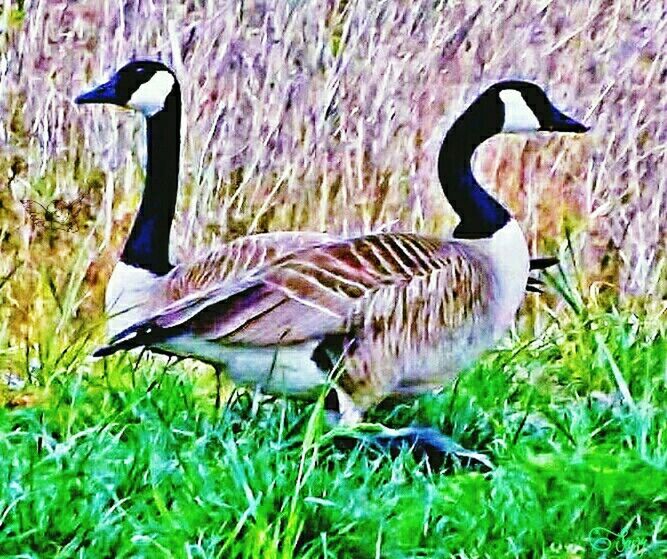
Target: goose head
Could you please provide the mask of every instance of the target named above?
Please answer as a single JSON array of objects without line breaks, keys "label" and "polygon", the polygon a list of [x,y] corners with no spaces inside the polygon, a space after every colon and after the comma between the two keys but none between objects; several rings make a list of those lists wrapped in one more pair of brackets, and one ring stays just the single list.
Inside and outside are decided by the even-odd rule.
[{"label": "goose head", "polygon": [[467,112],[472,113],[483,114],[490,120],[487,125],[492,126],[495,133],[519,133],[544,131],[549,132],[559,132],[582,133],[587,131],[588,127],[568,116],[555,107],[542,89],[537,85],[531,82],[516,80],[505,80],[493,85],[480,95]]},{"label": "goose head", "polygon": [[74,101],[78,104],[98,104],[107,103],[139,111],[148,119],[165,109],[169,99],[176,97],[180,102],[180,94],[178,82],[172,70],[161,62],[149,60],[135,60],[122,67],[106,82],[89,91],[78,96]]},{"label": "goose head", "polygon": [[438,174],[445,196],[461,220],[454,232],[455,237],[472,239],[489,238],[510,222],[511,216],[505,207],[484,190],[474,177],[471,161],[475,150],[486,140],[499,133],[553,132],[580,133],[587,131],[587,127],[557,109],[539,86],[530,82],[517,80],[508,80],[495,83],[478,96],[453,124],[443,140],[438,158]]}]

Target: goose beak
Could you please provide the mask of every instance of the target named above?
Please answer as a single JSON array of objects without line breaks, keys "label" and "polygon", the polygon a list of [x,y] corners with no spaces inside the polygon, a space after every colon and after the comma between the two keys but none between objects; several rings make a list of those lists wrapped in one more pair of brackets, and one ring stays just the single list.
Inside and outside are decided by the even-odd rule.
[{"label": "goose beak", "polygon": [[74,102],[77,104],[98,104],[102,103],[121,104],[118,98],[114,81],[112,80],[76,97]]},{"label": "goose beak", "polygon": [[549,122],[541,126],[540,130],[552,132],[561,132],[582,133],[588,131],[590,128],[582,124],[561,112],[557,108],[552,108],[552,113]]}]

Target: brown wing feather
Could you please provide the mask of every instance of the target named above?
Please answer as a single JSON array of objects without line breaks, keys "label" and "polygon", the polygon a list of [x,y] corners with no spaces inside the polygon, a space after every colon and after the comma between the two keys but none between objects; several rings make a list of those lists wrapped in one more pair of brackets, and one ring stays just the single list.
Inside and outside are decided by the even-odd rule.
[{"label": "brown wing feather", "polygon": [[[207,339],[223,340],[227,343],[270,345],[295,342],[347,331],[349,319],[354,303],[385,285],[396,285],[432,271],[432,267],[423,263],[437,257],[442,245],[439,241],[415,236],[383,234],[363,237],[302,249],[277,260],[258,273],[254,281],[235,290],[234,286],[224,285],[216,286],[195,301],[185,301],[165,310],[155,321],[164,329],[187,324],[189,330]],[[417,240],[421,248],[415,248],[413,238]],[[419,251],[421,258],[415,256],[415,250]]]},{"label": "brown wing feather", "polygon": [[335,240],[331,236],[323,233],[295,232],[281,232],[254,235],[234,240],[190,263],[178,266],[170,273],[165,294],[166,300],[171,302],[179,300],[191,294],[208,288],[239,279],[267,264],[272,261],[296,250]]},{"label": "brown wing feather", "polygon": [[[114,352],[115,343],[130,336],[138,340],[141,332],[151,328],[167,328],[162,323],[183,322],[218,299],[223,299],[247,288],[248,284],[244,281],[251,274],[274,260],[299,249],[333,241],[337,238],[323,233],[295,231],[259,234],[240,238],[225,244],[194,261],[176,266],[164,279],[160,287],[146,303],[146,316],[153,317],[136,323],[113,336],[109,345],[98,350],[97,354],[106,354]],[[138,343],[129,346],[142,345]]]},{"label": "brown wing feather", "polygon": [[[489,325],[486,321],[488,307],[492,300],[492,280],[482,260],[465,246],[452,243],[443,246],[438,259],[433,261],[437,268],[400,285],[385,286],[374,292],[359,311],[355,331],[343,338],[343,344],[350,348],[346,354],[344,370],[339,377],[339,384],[362,409],[391,393],[410,391],[410,387],[428,383],[433,384],[452,375],[466,359],[459,357],[462,346],[465,352],[474,352],[475,338],[484,337]],[[334,339],[334,347],[331,362],[335,362],[340,356],[341,343]]]},{"label": "brown wing feather", "polygon": [[[241,281],[210,284],[210,288],[175,302],[143,323],[129,329],[114,339],[121,340],[129,334],[151,331],[151,339],[155,337],[155,329],[189,331],[203,338],[229,344],[268,345],[292,343],[314,338],[349,332],[365,321],[387,321],[382,315],[395,311],[381,310],[373,296],[385,292],[382,288],[410,290],[411,285],[422,284],[437,291],[445,276],[453,293],[465,293],[471,280],[469,275],[461,275],[459,269],[465,264],[474,272],[483,273],[480,257],[464,244],[407,234],[378,234],[306,248],[280,258]],[[133,346],[149,343],[140,333],[132,339]],[[444,277],[442,270],[449,270]]]}]

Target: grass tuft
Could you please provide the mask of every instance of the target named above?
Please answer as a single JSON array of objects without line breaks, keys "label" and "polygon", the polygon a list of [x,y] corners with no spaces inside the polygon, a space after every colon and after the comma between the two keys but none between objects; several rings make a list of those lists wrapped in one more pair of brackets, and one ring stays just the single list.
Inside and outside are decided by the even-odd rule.
[{"label": "grass tuft", "polygon": [[[91,365],[83,356],[69,374],[61,374],[58,364],[45,382],[49,395],[30,407],[0,408],[0,554],[69,557],[85,552],[91,556],[258,557],[479,557],[494,556],[587,557],[591,556],[660,557],[666,552],[667,424],[667,338],[664,325],[637,321],[636,313],[587,308],[585,322],[574,312],[537,339],[520,339],[511,347],[493,352],[446,389],[389,411],[375,410],[373,419],[398,427],[413,423],[436,426],[463,445],[486,453],[498,467],[488,474],[454,466],[434,472],[405,449],[393,458],[365,445],[342,451],[323,431],[321,405],[271,400],[258,404],[252,394],[239,393],[222,412],[215,412],[209,380],[178,364],[123,354]],[[614,366],[625,379],[633,402],[627,401],[615,381]],[[586,324],[604,324],[606,351],[601,351],[597,339],[601,335]],[[40,389],[32,383],[22,390],[27,394]]]}]

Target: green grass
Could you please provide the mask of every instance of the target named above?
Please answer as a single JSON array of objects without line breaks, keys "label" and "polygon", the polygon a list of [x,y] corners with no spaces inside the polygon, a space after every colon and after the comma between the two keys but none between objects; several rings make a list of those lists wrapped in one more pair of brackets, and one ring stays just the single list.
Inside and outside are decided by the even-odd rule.
[{"label": "green grass", "polygon": [[259,402],[242,392],[220,413],[212,408],[211,375],[195,375],[184,366],[125,354],[92,364],[81,355],[77,367],[57,362],[49,371],[36,369],[23,393],[37,395],[34,405],[0,408],[0,555],[30,557],[390,557],[664,557],[667,553],[667,340],[657,313],[586,309],[561,314],[537,340],[515,339],[508,348],[493,352],[443,392],[388,411],[377,410],[372,418],[396,427],[414,422],[437,426],[465,446],[485,452],[497,466],[491,473],[456,465],[434,472],[405,451],[394,457],[370,448],[341,449],[326,434],[319,405],[278,400]]}]

